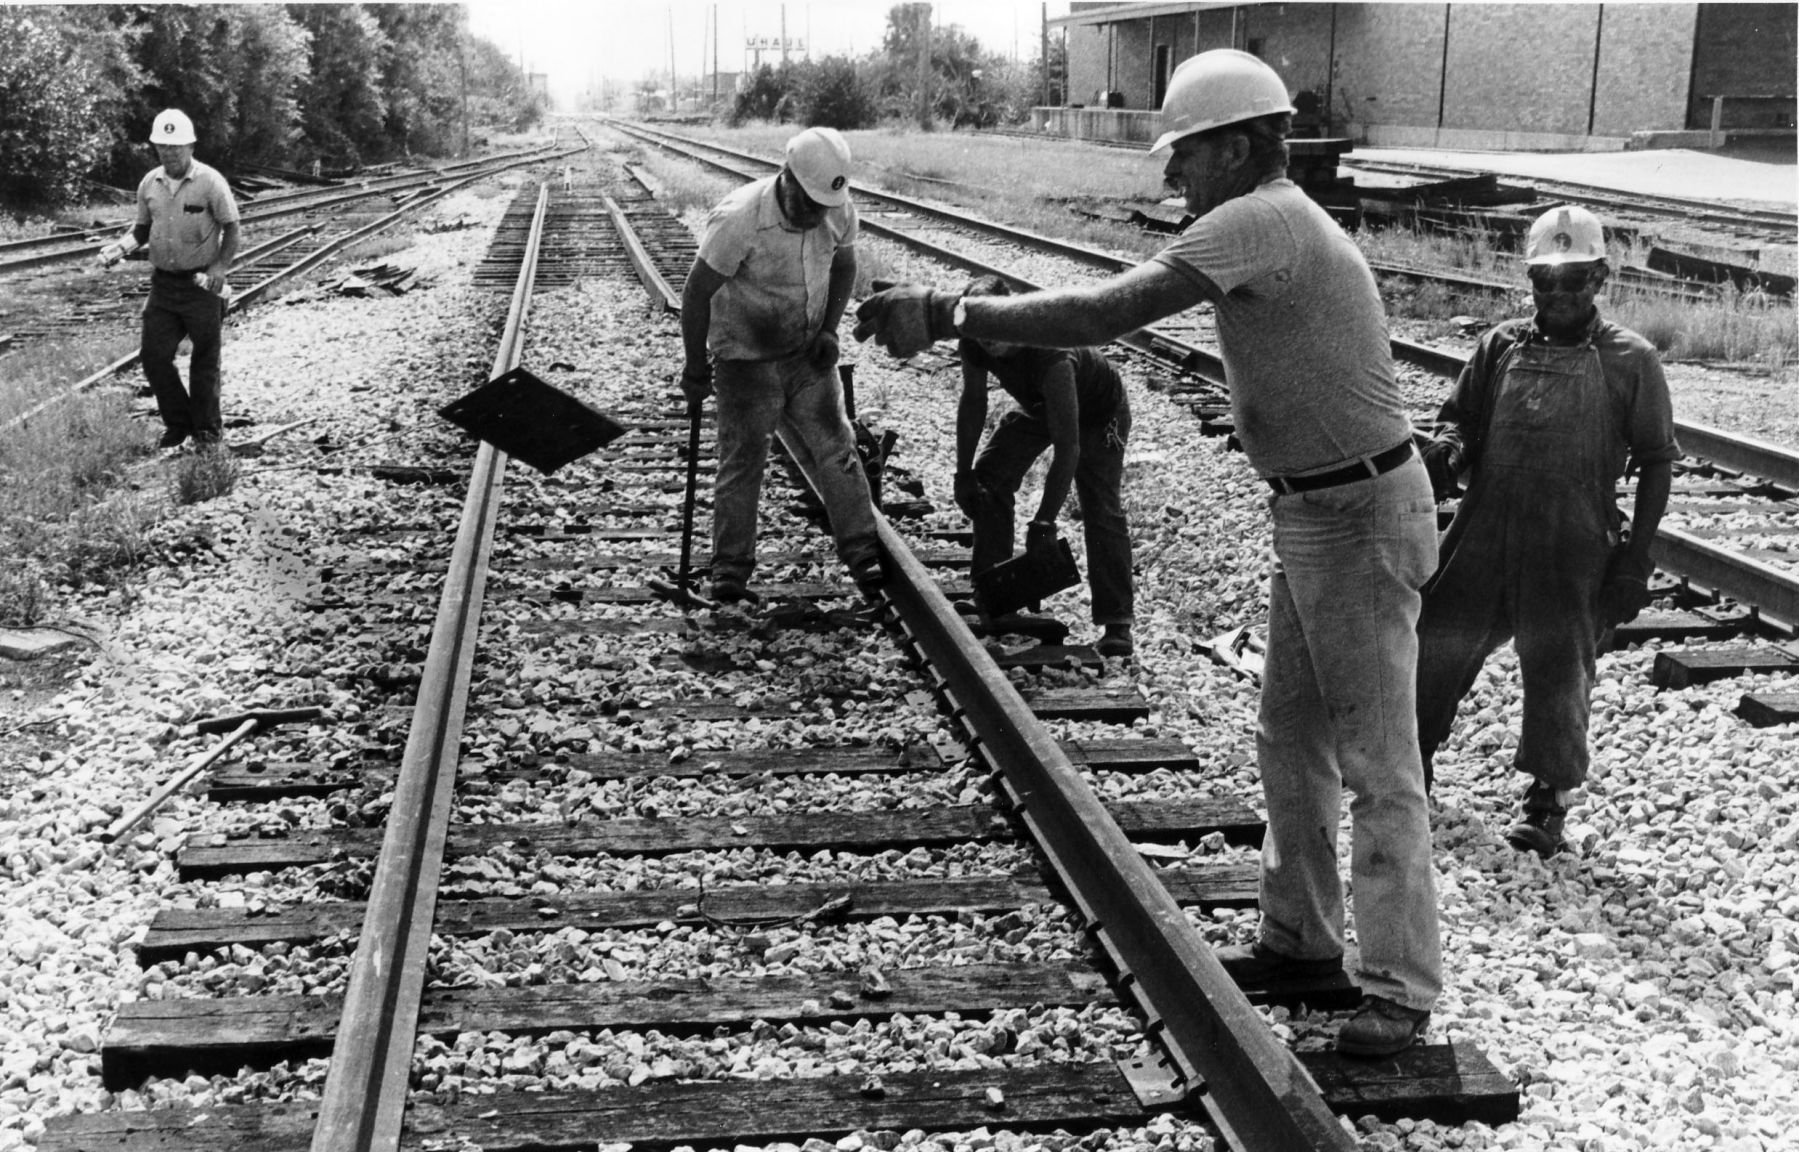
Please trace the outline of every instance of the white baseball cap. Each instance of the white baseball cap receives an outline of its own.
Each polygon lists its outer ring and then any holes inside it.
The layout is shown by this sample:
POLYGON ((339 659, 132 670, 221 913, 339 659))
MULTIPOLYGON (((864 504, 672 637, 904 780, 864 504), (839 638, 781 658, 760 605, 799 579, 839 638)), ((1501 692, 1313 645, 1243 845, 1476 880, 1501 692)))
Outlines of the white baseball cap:
POLYGON ((192 123, 188 116, 178 109, 169 109, 160 113, 155 119, 150 140, 151 144, 178 145, 191 145, 197 141, 192 123))
POLYGON ((1607 255, 1602 224, 1592 212, 1577 206, 1565 205, 1546 212, 1533 223, 1528 235, 1525 260, 1526 265, 1555 265, 1605 260, 1607 255))
POLYGON ((797 134, 788 141, 785 151, 787 165, 809 198, 826 207, 842 206, 848 199, 851 156, 848 144, 837 130, 826 127, 813 127, 797 134))

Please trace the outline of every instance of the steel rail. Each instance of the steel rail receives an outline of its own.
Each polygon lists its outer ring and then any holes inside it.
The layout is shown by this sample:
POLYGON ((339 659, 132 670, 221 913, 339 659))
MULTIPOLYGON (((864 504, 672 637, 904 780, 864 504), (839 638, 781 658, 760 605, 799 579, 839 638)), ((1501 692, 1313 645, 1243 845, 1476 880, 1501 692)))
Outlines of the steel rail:
MULTIPOLYGON (((439 188, 428 196, 414 198, 394 211, 358 229, 332 240, 293 264, 277 271, 256 284, 233 296, 227 304, 227 316, 257 301, 275 286, 312 268, 347 247, 382 231, 420 209, 490 175, 516 167, 580 152, 591 146, 584 143, 581 148, 554 153, 547 157, 522 159, 468 176, 439 188)), ((137 363, 141 355, 141 348, 125 355, 59 393, 0 424, 0 433, 4 433, 137 363)), ((319 224, 294 231, 240 256, 233 269, 249 261, 289 246, 304 234, 319 229, 319 224)))
MULTIPOLYGON (((371 1152, 398 1149, 461 740, 494 529, 501 497, 506 455, 484 441, 478 450, 427 656, 378 864, 353 965, 311 1145, 313 1152, 371 1152)), ((549 197, 548 184, 542 185, 509 314, 489 378, 496 377, 518 365, 549 197)))
MULTIPOLYGON (((380 178, 360 185, 335 185, 336 195, 325 194, 318 190, 299 192, 283 199, 305 199, 304 203, 285 203, 270 207, 267 200, 241 214, 240 224, 262 223, 306 212, 325 210, 395 192, 432 186, 443 180, 445 173, 478 164, 484 166, 476 176, 491 174, 524 164, 557 158, 568 152, 553 152, 553 146, 443 168, 427 172, 380 178)), ((66 239, 79 242, 79 246, 0 260, 0 275, 78 259, 95 253, 94 241, 118 234, 126 225, 122 223, 106 229, 92 229, 62 237, 16 242, 20 244, 50 244, 66 239)))
POLYGON ((1754 608, 1757 616, 1770 619, 1789 629, 1799 626, 1799 579, 1792 574, 1752 558, 1731 552, 1678 528, 1663 525, 1658 527, 1655 551, 1656 565, 1754 608))
POLYGON ((622 209, 611 196, 603 196, 603 202, 616 230, 620 236, 632 265, 652 297, 660 301, 665 311, 679 313, 681 305, 680 298, 655 266, 636 231, 630 225, 622 209))
MULTIPOLYGON (((1117 341, 1177 366, 1220 388, 1224 387, 1224 371, 1222 358, 1202 347, 1151 327, 1120 336, 1117 341)), ((979 275, 996 275, 1025 291, 1042 290, 1042 286, 998 266, 869 219, 859 219, 859 227, 870 234, 886 238, 942 262, 979 275)), ((646 138, 652 143, 739 179, 752 179, 729 165, 670 142, 680 138, 656 139, 665 134, 657 133, 646 138)), ((1035 233, 1016 233, 1002 225, 981 222, 980 231, 1031 246, 1035 233)), ((1132 263, 1092 250, 1069 246, 1110 267, 1131 268, 1132 263)), ((886 195, 869 193, 859 185, 853 190, 856 195, 886 195)), ((964 219, 934 208, 932 212, 959 220, 964 219)), ((633 129, 618 128, 630 135, 633 129)))
MULTIPOLYGON (((878 509, 874 513, 889 576, 883 588, 902 629, 935 675, 974 744, 1005 783, 1012 805, 1081 909, 1089 930, 1102 944, 1143 1013, 1148 1033, 1158 1038, 1171 1056, 1184 1100, 1201 1105, 1241 1152, 1292 1152, 1353 1149, 1354 1141, 1339 1124, 1309 1073, 1274 1036, 1055 740, 945 597, 928 570, 878 509)), ((672 300, 666 282, 643 275, 647 258, 638 271, 652 297, 672 300)), ((782 429, 778 434, 795 460, 804 459, 782 429)))
MULTIPOLYGON (((1657 559, 1669 572, 1697 579, 1731 598, 1766 608, 1770 615, 1799 624, 1787 611, 1779 584, 1768 581, 1765 573, 1776 571, 1766 565, 1710 547, 1703 556, 1669 534, 1679 531, 1665 526, 1658 529, 1657 559), (1758 597, 1766 595, 1774 599, 1765 605, 1758 597)), ((1783 486, 1799 489, 1799 453, 1760 441, 1676 419, 1676 435, 1695 451, 1729 468, 1758 476, 1783 486)), ((1224 387, 1222 363, 1215 353, 1147 327, 1119 341, 1224 387)), ((862 227, 945 262, 977 272, 996 274, 1029 291, 1037 286, 1002 269, 864 219, 862 227)), ((1392 336, 1389 341, 1395 358, 1454 380, 1469 361, 1465 354, 1392 336)), ((742 179, 743 174, 724 164, 656 139, 660 146, 742 179)))

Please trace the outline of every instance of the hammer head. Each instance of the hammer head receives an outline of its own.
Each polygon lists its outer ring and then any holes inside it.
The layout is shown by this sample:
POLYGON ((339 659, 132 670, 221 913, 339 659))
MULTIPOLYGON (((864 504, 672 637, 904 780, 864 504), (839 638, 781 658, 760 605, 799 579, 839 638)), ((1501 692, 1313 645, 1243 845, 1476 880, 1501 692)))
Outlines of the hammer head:
POLYGON ((323 714, 322 708, 314 706, 293 709, 252 711, 234 715, 207 719, 196 722, 196 729, 202 733, 229 733, 247 722, 254 722, 259 730, 283 724, 306 722, 320 718, 323 714))

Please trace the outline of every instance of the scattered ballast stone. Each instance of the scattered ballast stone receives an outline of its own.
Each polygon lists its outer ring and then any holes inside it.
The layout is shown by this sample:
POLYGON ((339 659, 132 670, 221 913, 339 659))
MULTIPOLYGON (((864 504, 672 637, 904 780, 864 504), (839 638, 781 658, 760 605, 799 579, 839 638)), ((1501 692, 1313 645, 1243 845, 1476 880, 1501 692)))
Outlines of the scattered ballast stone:
MULTIPOLYGON (((263 741, 257 755, 326 761, 358 750, 382 722, 355 667, 404 662, 387 638, 401 624, 415 643, 430 622, 365 608, 325 625, 305 604, 321 587, 317 569, 346 557, 410 561, 411 546, 346 533, 401 506, 421 526, 455 515, 452 493, 372 482, 367 469, 444 444, 473 449, 433 416, 435 406, 484 382, 492 355, 470 334, 498 330, 505 301, 469 281, 520 174, 490 192, 459 193, 436 211, 478 227, 418 235, 398 258, 429 283, 401 297, 306 298, 234 319, 226 344, 226 405, 269 427, 313 417, 303 431, 274 439, 227 498, 182 510, 154 536, 166 546, 131 595, 76 597, 69 614, 104 623, 109 646, 61 692, 18 721, 45 723, 44 751, 0 808, 0 1152, 31 1147, 46 1117, 70 1112, 318 1097, 326 1064, 315 1060, 235 1077, 164 1079, 115 1095, 101 1089, 95 1048, 116 1005, 138 997, 339 991, 352 938, 199 956, 140 970, 132 950, 158 908, 352 897, 367 875, 247 877, 227 890, 177 881, 173 861, 188 834, 291 821, 177 797, 122 844, 101 848, 91 836, 204 742, 185 731, 196 717, 256 707, 320 704, 327 722, 263 741)), ((1433 807, 1448 986, 1433 1020, 1433 1040, 1474 1042, 1524 1087, 1525 1116, 1501 1128, 1345 1120, 1365 1148, 1625 1149, 1675 1146, 1761 1152, 1790 1146, 1799 1115, 1791 1085, 1799 1075, 1799 793, 1792 787, 1789 729, 1750 729, 1729 713, 1742 684, 1656 692, 1647 683, 1655 645, 1602 656, 1594 699, 1594 771, 1576 806, 1577 854, 1544 863, 1512 851, 1502 838, 1523 781, 1509 768, 1521 711, 1516 661, 1507 650, 1488 663, 1441 755, 1433 807)), ((1119 353, 1136 419, 1125 482, 1138 568, 1137 658, 1102 681, 1138 686, 1154 707, 1140 734, 1186 741, 1200 759, 1198 773, 1093 774, 1106 796, 1145 798, 1194 791, 1259 800, 1254 761, 1257 690, 1204 657, 1200 646, 1229 628, 1262 626, 1269 561, 1265 490, 1241 458, 1160 393, 1169 370, 1119 353)), ((702 1039, 629 1034, 420 1042, 422 1065, 440 1079, 420 1099, 448 1099, 464 1090, 449 1062, 479 1057, 473 1093, 605 1075, 608 1058, 661 1075, 680 1062, 824 1062, 843 1034, 797 1024, 795 1033, 702 1039)), ((601 408, 672 393, 674 321, 652 314, 635 284, 588 281, 538 302, 533 360, 601 408)), ((942 354, 901 365, 846 338, 864 420, 904 430, 898 456, 937 509, 919 529, 961 527, 951 496, 956 370, 942 354)), ((435 945, 433 962, 471 978, 489 962, 630 972, 663 965, 754 970, 754 949, 717 931, 568 935, 548 931, 435 945)), ((972 956, 1057 958, 1075 929, 1062 910, 1045 910, 1002 932, 996 922, 831 924, 808 940, 766 933, 780 964, 809 971, 956 947, 972 956)), ((1081 1134, 866 1132, 804 1149, 1210 1152, 1214 1142, 1192 1122, 1159 1116, 1142 1127, 1081 1134)), ((519 505, 573 521, 592 497, 651 501, 678 516, 680 494, 617 486, 594 468, 574 483, 520 476, 519 505)), ((854 715, 763 720, 756 747, 862 736, 898 745, 942 731, 926 706, 889 734, 863 732, 854 715)), ((920 1020, 847 1040, 911 1060, 928 1040, 976 1050, 991 1021, 920 1020)), ((673 725, 644 724, 626 733, 596 728, 590 746, 694 756, 731 743, 724 727, 692 740, 673 725)), ((1084 1058, 1109 1058, 1139 1042, 1129 1015, 1108 1007, 1062 1038, 1084 1058)), ((582 883, 688 883, 691 861, 634 862, 570 876, 582 883)), ((634 794, 609 784, 581 789, 587 805, 679 807, 715 793, 664 786, 634 794)), ((1265 1008, 1262 1015, 1295 1047, 1323 1047, 1341 1017, 1265 1008)), ((522 666, 493 690, 555 703, 595 685, 526 676, 522 666)), ((1187 913, 1214 944, 1251 937, 1253 909, 1187 913)), ((572 641, 621 680, 655 644, 572 641)), ((966 277, 863 240, 898 275, 952 287, 966 277)), ((741 865, 761 880, 819 875, 804 857, 747 855, 741 865)), ((808 667, 781 668, 785 692, 842 672, 837 647, 825 644, 808 667)), ((524 791, 477 806, 489 820, 545 814, 548 796, 524 791)), ((1046 284, 1086 280, 1058 261, 1008 254, 1002 262, 1046 284)), ((552 742, 484 732, 479 756, 497 764, 552 742)), ((1045 605, 1089 638, 1084 587, 1045 605)), ((1408 396, 1431 411, 1447 384, 1402 368, 1408 396)), ((329 802, 283 802, 301 827, 333 822, 329 802)), ((809 794, 852 805, 884 785, 859 781, 809 794)), ((878 659, 857 665, 858 682, 872 690, 891 675, 878 659)), ((817 563, 779 578, 841 578, 824 552, 817 563)), ((1063 740, 1117 732, 1063 721, 1051 726, 1063 740)), ((581 618, 627 620, 639 609, 587 609, 581 618)), ((1083 555, 1072 504, 1062 529, 1083 555)), ((492 620, 526 615, 496 600, 492 620)), ((1017 682, 1077 682, 1062 671, 1017 682)), ((788 798, 762 787, 755 803, 788 798)))

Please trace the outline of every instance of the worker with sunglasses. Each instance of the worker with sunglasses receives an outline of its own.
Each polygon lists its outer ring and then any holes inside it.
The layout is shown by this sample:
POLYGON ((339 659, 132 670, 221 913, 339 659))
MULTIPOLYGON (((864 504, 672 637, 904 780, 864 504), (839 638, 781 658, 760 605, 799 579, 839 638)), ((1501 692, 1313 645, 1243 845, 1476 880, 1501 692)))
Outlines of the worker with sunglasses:
POLYGON ((1426 775, 1486 657, 1509 638, 1517 650, 1523 689, 1523 717, 1513 765, 1530 778, 1508 839, 1515 848, 1548 857, 1566 849, 1563 830, 1571 795, 1587 778, 1590 696, 1601 638, 1648 605, 1654 534, 1667 505, 1673 461, 1679 458, 1669 393, 1656 349, 1639 334, 1601 318, 1596 301, 1610 274, 1602 226, 1592 212, 1562 205, 1537 218, 1529 232, 1525 260, 1535 307, 1535 316, 1504 322, 1484 335, 1438 416, 1442 428, 1423 453, 1439 496, 1465 478, 1467 490, 1441 542, 1439 568, 1427 586, 1419 624, 1418 729, 1426 775), (1629 468, 1639 476, 1628 528, 1615 501, 1616 484, 1629 468))

